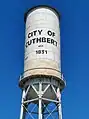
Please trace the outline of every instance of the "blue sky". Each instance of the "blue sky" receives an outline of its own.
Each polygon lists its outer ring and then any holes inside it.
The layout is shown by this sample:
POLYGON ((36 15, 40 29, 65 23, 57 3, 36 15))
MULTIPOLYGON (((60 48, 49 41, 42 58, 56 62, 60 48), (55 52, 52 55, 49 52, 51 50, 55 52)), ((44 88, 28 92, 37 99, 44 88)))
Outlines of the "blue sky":
POLYGON ((24 47, 24 25, 25 27, 24 20, 24 13, 27 9, 36 5, 44 4, 49 5, 56 8, 61 14, 61 28, 62 60, 62 70, 65 76, 65 79, 67 83, 67 85, 62 95, 63 117, 63 119, 88 119, 89 117, 89 1, 87 0, 25 0, 7 0, 9 1, 2 0, 4 1, 0 1, 0 79, 1 83, 0 88, 0 118, 3 119, 19 119, 20 108, 21 92, 21 91, 18 86, 18 78, 21 72, 23 72, 24 47))

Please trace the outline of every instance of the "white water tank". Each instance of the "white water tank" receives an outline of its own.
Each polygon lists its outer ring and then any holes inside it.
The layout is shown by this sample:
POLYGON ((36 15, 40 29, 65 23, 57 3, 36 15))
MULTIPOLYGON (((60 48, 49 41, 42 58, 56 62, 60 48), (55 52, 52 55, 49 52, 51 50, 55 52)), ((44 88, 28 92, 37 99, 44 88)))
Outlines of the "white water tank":
POLYGON ((59 19, 59 15, 56 10, 53 9, 49 7, 45 6, 39 6, 34 8, 33 8, 29 10, 26 14, 25 20, 26 24, 25 37, 25 47, 24 64, 24 77, 38 75, 49 75, 54 76, 58 78, 60 78, 61 74, 61 68, 60 51, 60 28, 59 19))

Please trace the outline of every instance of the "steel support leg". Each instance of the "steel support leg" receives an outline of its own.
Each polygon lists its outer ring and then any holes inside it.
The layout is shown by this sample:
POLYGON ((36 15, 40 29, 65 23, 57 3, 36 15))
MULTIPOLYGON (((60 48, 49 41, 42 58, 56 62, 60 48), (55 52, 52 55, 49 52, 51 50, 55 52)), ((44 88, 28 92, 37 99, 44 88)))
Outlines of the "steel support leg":
POLYGON ((40 81, 39 86, 39 110, 38 115, 39 113, 39 119, 42 119, 42 85, 40 81))
POLYGON ((59 119, 62 119, 62 113, 61 102, 61 98, 60 89, 58 87, 59 95, 58 100, 59 102, 58 107, 58 111, 59 119))
POLYGON ((25 110, 23 104, 25 94, 25 90, 23 90, 22 95, 21 107, 20 118, 21 119, 25 119, 25 110))
POLYGON ((59 119, 62 119, 62 113, 61 104, 59 104, 58 107, 59 119))

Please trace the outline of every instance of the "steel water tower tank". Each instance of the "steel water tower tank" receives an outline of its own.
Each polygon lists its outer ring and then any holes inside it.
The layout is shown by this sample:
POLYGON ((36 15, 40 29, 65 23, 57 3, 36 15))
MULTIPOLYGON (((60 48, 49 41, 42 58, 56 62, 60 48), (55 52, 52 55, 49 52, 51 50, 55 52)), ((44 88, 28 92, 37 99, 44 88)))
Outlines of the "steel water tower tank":
MULTIPOLYGON (((63 77, 61 71, 60 43, 60 25, 59 21, 60 17, 59 13, 53 8, 48 6, 42 6, 37 6, 33 8, 32 8, 26 12, 25 17, 26 28, 25 33, 25 44, 24 63, 24 72, 21 76, 20 78, 19 85, 22 88, 23 92, 23 98, 22 102, 24 106, 24 103, 26 106, 33 102, 35 104, 37 104, 39 109, 38 108, 39 119, 42 119, 42 101, 47 105, 52 101, 55 103, 57 103, 57 94, 60 93, 65 86, 65 81, 64 83, 63 77)), ((22 117, 21 115, 21 119, 23 119, 22 117)), ((23 111, 21 112, 24 112, 24 108, 23 111)))

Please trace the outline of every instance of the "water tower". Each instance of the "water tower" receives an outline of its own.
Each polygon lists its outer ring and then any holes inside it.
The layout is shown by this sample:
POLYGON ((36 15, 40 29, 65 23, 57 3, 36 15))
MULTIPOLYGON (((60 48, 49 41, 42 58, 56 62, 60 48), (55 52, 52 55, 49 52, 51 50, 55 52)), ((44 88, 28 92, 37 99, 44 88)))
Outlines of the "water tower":
POLYGON ((59 21, 60 19, 60 15, 54 8, 47 6, 45 6, 41 5, 43 6, 38 6, 34 7, 27 11, 27 13, 25 15, 25 22, 26 26, 25 35, 25 44, 24 63, 24 72, 20 77, 19 85, 22 90, 22 99, 21 108, 20 119, 58 119, 62 119, 61 102, 61 92, 65 86, 65 82, 64 82, 62 73, 61 72, 60 43, 60 25, 59 21))

